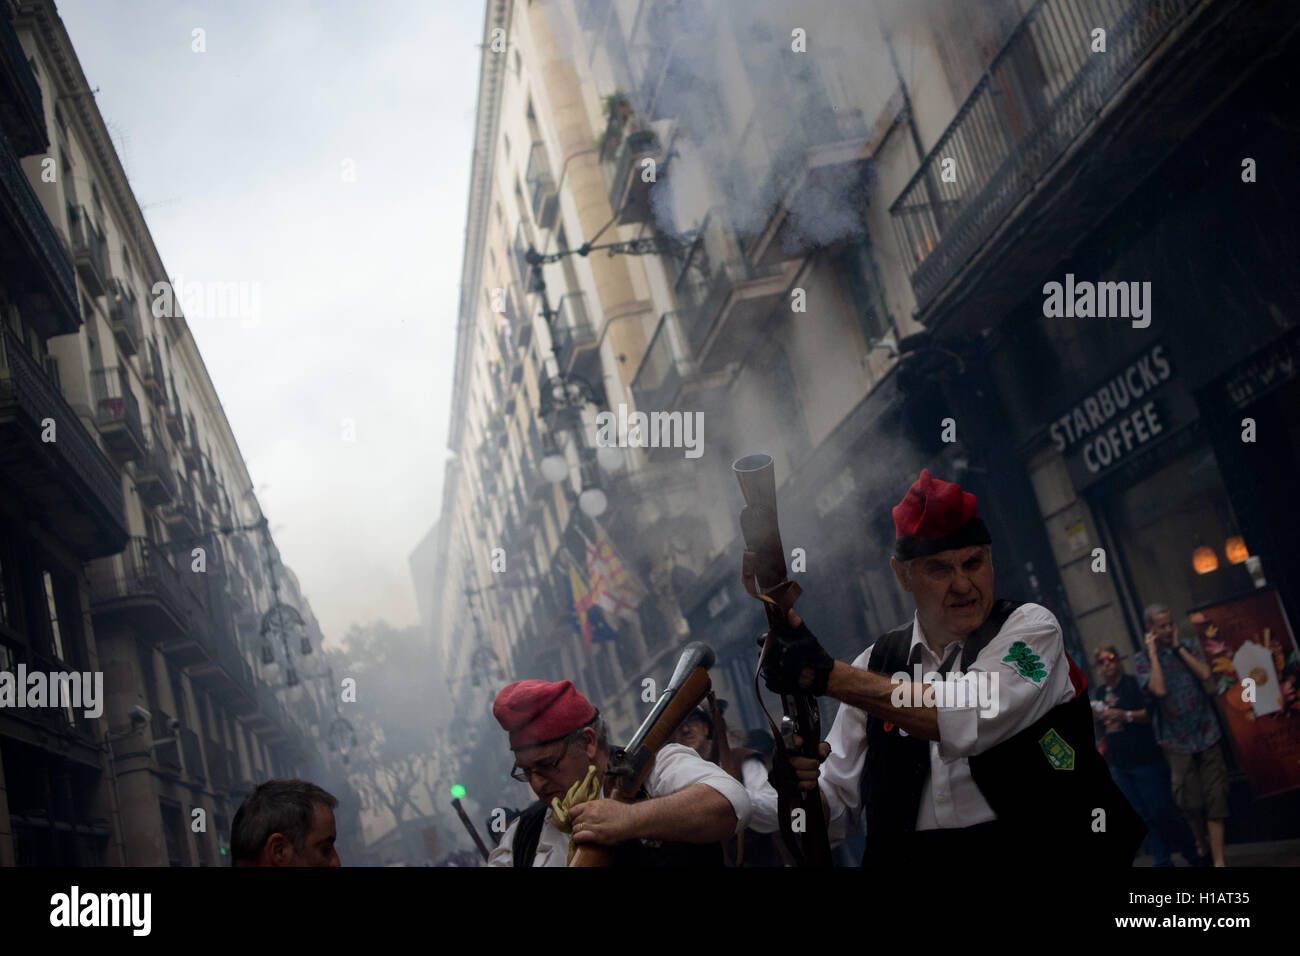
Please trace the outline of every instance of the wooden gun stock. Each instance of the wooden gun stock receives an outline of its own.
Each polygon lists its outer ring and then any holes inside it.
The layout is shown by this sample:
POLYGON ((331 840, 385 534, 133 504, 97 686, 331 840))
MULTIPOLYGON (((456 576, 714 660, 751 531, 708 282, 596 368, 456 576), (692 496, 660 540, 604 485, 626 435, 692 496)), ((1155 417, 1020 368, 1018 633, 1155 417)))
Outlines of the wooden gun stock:
MULTIPOLYGON (((672 679, 652 711, 627 747, 618 749, 610 758, 606 784, 608 798, 629 803, 636 800, 652 768, 656 755, 690 713, 711 692, 711 682, 707 668, 713 664, 714 653, 705 645, 693 641, 682 654, 672 679)), ((615 848, 596 844, 582 844, 577 848, 569 867, 607 867, 613 865, 615 848)))

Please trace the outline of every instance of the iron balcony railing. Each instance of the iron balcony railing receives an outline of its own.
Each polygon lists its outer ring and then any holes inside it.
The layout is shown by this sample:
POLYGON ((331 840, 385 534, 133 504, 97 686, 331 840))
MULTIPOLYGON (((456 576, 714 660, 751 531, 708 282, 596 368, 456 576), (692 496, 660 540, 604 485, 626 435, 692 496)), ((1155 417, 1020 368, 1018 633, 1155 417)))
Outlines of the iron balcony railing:
POLYGON ((695 373, 695 363, 687 356, 675 313, 669 312, 662 316, 631 386, 639 411, 671 410, 682 382, 695 373))
POLYGON ((921 311, 934 300, 1087 127, 1169 30, 1195 6, 1198 0, 1038 0, 1015 28, 953 120, 890 208, 898 241, 921 311), (1107 52, 1092 54, 1088 38, 1097 26, 1107 29, 1107 52), (955 182, 943 181, 946 160, 952 160, 955 182))
POLYGON ((689 251, 675 284, 678 325, 685 338, 690 358, 698 358, 725 302, 739 284, 769 278, 781 271, 781 262, 759 267, 752 264, 741 249, 740 238, 723 216, 710 212, 706 217, 699 237, 689 251))
MULTIPOLYGON (((32 269, 33 275, 28 277, 33 289, 41 285, 52 301, 43 316, 50 324, 49 335, 77 332, 81 321, 78 302, 74 264, 26 174, 7 136, 0 129, 0 186, 13 208, 13 219, 6 223, 6 230, 21 230, 27 237, 40 260, 40 267, 32 269), (35 281, 37 276, 43 276, 44 282, 35 281)), ((34 316, 38 311, 29 308, 34 316)))
POLYGON ((545 143, 540 140, 533 142, 530 150, 525 179, 528 190, 533 217, 541 228, 548 229, 554 224, 557 203, 556 186, 551 171, 545 143))
POLYGON ((182 727, 178 731, 186 771, 192 779, 206 781, 207 777, 202 758, 202 751, 198 736, 191 728, 182 727))
POLYGON ((182 770, 180 728, 172 729, 172 716, 161 709, 154 709, 153 714, 152 731, 154 759, 161 768, 178 773, 182 770))
POLYGON ((112 285, 117 291, 110 306, 110 324, 120 351, 129 356, 137 353, 143 337, 139 314, 139 305, 134 293, 128 284, 120 280, 113 280, 112 285))
POLYGON ((123 369, 118 367, 91 370, 92 394, 95 401, 96 424, 107 439, 110 432, 126 431, 134 443, 133 448, 140 449, 147 445, 138 401, 130 388, 123 369))
POLYGON ((3 126, 17 136, 15 145, 23 156, 44 151, 48 145, 41 91, 8 13, 0 11, 0 113, 4 119, 3 126))
POLYGON ((157 349, 152 342, 146 342, 146 353, 144 359, 141 363, 141 381, 152 402, 158 406, 164 406, 166 401, 166 385, 162 362, 157 349))
POLYGON ((156 427, 146 430, 146 445, 143 455, 137 460, 135 477, 138 492, 148 503, 156 505, 166 503, 175 499, 177 492, 177 482, 162 438, 156 427))
POLYGON ((564 296, 559 306, 553 338, 554 350, 561 370, 567 372, 572 370, 575 356, 578 351, 592 346, 596 341, 596 334, 588 315, 585 302, 585 292, 571 292, 564 296))
POLYGON ((106 293, 108 275, 106 242, 102 232, 93 221, 85 207, 80 205, 69 205, 68 210, 69 229, 74 261, 85 285, 92 295, 99 296, 106 293))
POLYGON ((197 609, 189 592, 182 583, 180 574, 167 558, 162 547, 143 537, 131 537, 124 551, 114 560, 102 562, 89 566, 92 604, 100 604, 133 598, 152 598, 162 604, 180 626, 187 630, 192 628, 197 609))
POLYGON ((184 417, 180 405, 180 401, 173 381, 169 383, 169 400, 165 403, 164 416, 166 428, 174 441, 182 442, 185 435, 184 417))
POLYGON ((15 406, 27 420, 33 433, 39 435, 44 419, 51 418, 57 423, 57 441, 43 443, 48 452, 59 459, 62 473, 74 475, 89 489, 114 526, 125 537, 126 529, 125 507, 121 484, 117 470, 105 456, 57 388, 6 324, 0 321, 0 418, 8 405, 15 406))

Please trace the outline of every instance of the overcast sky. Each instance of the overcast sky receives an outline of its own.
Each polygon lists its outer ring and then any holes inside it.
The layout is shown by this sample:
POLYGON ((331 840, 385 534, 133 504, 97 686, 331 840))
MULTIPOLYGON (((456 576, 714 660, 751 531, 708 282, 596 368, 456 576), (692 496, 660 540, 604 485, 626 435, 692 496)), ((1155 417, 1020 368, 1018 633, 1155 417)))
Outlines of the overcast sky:
POLYGON ((436 519, 441 495, 483 11, 483 0, 378 0, 361 3, 330 0, 57 0, 62 16, 171 279, 261 283, 260 321, 194 316, 188 320, 286 561, 296 572, 330 643, 341 638, 349 625, 382 618, 400 627, 418 620, 407 556, 436 519), (204 29, 205 53, 192 51, 194 29, 204 29), (344 441, 344 418, 355 422, 355 442, 344 441), (355 182, 345 182, 345 161, 355 172, 355 182))

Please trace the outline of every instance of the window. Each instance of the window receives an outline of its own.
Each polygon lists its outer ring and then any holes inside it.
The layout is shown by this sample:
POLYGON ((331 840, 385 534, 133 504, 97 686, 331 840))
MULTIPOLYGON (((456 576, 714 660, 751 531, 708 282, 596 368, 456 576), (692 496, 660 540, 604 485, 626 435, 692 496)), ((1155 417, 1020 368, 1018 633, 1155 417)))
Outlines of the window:
MULTIPOLYGON (((8 625, 11 619, 10 611, 8 605, 8 600, 5 576, 4 556, 0 555, 0 625, 8 625)), ((0 669, 9 669, 3 666, 3 659, 0 659, 0 669)), ((4 648, 0 646, 0 652, 4 648)))
POLYGON ((101 224, 100 228, 102 231, 103 211, 103 207, 99 191, 96 183, 91 182, 91 192, 93 205, 101 224))
POLYGON ((64 648, 63 637, 59 621, 54 583, 50 572, 46 571, 43 574, 43 584, 51 637, 51 645, 56 661, 63 662, 66 658, 64 648))
POLYGON ((188 843, 182 821, 181 809, 178 805, 159 800, 169 867, 184 867, 189 865, 188 843))

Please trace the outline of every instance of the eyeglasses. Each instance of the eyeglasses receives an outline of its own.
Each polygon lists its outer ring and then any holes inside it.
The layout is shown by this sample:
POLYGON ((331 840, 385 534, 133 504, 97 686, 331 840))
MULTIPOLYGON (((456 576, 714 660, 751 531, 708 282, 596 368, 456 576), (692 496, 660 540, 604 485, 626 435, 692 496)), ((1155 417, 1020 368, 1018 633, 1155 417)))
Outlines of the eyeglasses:
POLYGON ((553 773, 566 756, 570 746, 582 732, 578 730, 577 734, 571 734, 565 738, 563 747, 559 754, 553 760, 540 762, 532 767, 525 768, 515 765, 510 772, 511 777, 520 782, 528 783, 533 775, 548 776, 553 773))
POLYGON ((1096 663, 1114 662, 1119 659, 1117 655, 1113 654, 1109 654, 1105 655, 1099 655, 1096 659, 1096 663))

